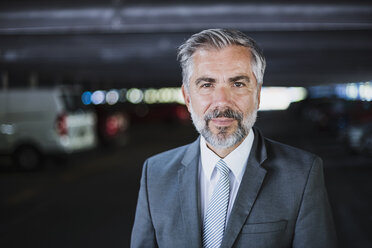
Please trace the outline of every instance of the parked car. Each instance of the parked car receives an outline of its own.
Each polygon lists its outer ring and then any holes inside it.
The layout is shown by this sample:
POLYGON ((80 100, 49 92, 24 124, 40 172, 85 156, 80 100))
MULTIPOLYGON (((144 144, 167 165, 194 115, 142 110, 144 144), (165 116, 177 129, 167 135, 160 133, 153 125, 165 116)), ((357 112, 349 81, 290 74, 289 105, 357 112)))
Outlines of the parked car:
POLYGON ((95 105, 95 111, 97 118, 97 132, 99 144, 103 147, 108 148, 114 145, 122 145, 126 143, 127 139, 127 131, 129 127, 130 123, 129 118, 125 111, 121 109, 112 109, 112 106, 109 107, 104 105, 95 105))
POLYGON ((304 120, 309 121, 314 124, 317 129, 323 131, 337 135, 345 129, 347 125, 349 120, 348 111, 349 102, 345 100, 336 98, 320 98, 318 99, 308 99, 302 102, 296 103, 291 106, 290 111, 295 114, 301 116, 304 120))
POLYGON ((354 101, 349 110, 349 114, 352 121, 346 130, 342 137, 345 141, 346 146, 352 153, 359 154, 372 155, 372 102, 362 101, 354 101))
POLYGON ((175 104, 153 104, 149 105, 143 104, 134 105, 128 112, 130 116, 130 118, 133 123, 138 122, 156 122, 156 121, 172 123, 173 122, 185 124, 191 124, 191 118, 189 113, 185 105, 178 104, 174 103, 175 104))
POLYGON ((65 155, 93 148, 96 144, 96 136, 95 129, 96 121, 95 115, 92 111, 85 109, 80 100, 80 94, 70 87, 55 87, 57 88, 35 89, 7 89, 0 91, 0 154, 12 155, 15 163, 18 167, 24 170, 34 170, 40 168, 43 164, 45 155, 65 155))
POLYGON ((372 123, 367 123, 363 124, 357 125, 352 125, 348 127, 345 133, 345 138, 346 144, 348 148, 352 153, 359 154, 372 155, 372 123))

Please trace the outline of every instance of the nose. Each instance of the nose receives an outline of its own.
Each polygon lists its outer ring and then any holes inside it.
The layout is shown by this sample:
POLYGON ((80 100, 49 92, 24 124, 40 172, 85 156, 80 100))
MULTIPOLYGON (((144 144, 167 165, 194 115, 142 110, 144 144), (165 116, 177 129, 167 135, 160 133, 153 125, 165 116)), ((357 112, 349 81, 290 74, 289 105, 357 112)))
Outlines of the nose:
POLYGON ((228 87, 216 87, 213 98, 214 105, 220 107, 225 107, 229 105, 230 105, 232 99, 231 98, 231 93, 228 87))

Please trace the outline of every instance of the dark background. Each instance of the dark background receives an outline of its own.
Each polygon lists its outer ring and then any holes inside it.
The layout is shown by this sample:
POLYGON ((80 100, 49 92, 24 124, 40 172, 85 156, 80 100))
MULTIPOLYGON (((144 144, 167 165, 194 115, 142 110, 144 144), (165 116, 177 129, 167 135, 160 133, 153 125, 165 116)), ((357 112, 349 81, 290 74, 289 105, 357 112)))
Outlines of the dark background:
MULTIPOLYGON (((0 6, 0 74, 3 88, 36 87, 52 87, 60 85, 78 85, 85 90, 121 88, 179 87, 181 83, 181 71, 176 60, 177 47, 192 34, 206 28, 236 28, 252 36, 264 50, 267 61, 267 69, 264 79, 264 86, 301 86, 311 90, 315 86, 323 87, 354 82, 366 82, 372 79, 372 4, 367 1, 234 1, 44 1, 1 1, 0 6)), ((150 155, 191 142, 198 136, 190 121, 168 118, 173 106, 164 105, 127 104, 117 106, 94 106, 95 110, 108 112, 121 111, 129 118, 129 127, 113 143, 102 142, 93 150, 68 157, 64 162, 48 158, 42 170, 27 172, 16 170, 8 156, 0 156, 0 247, 128 247, 134 215, 142 163, 150 155), (148 115, 134 115, 144 109, 148 115)), ((351 124, 357 120, 353 114, 361 108, 357 106, 343 111, 340 118, 331 109, 339 101, 330 97, 326 101, 310 98, 283 111, 260 111, 257 125, 267 137, 319 154, 324 160, 326 182, 341 247, 372 247, 372 189, 371 184, 372 166, 370 150, 355 153, 343 139, 348 130, 339 123, 346 116, 351 124)), ((364 125, 371 126, 371 113, 363 111, 364 125)), ((371 102, 363 101, 363 108, 371 109, 371 102)))
POLYGON ((46 1, 24 1, 0 1, 0 69, 8 74, 10 84, 14 86, 27 83, 31 74, 37 76, 39 85, 52 85, 64 83, 79 84, 92 88, 111 87, 179 86, 180 78, 180 69, 176 60, 176 48, 192 34, 206 28, 236 28, 252 36, 264 50, 268 62, 265 85, 304 85, 367 81, 371 79, 372 29, 372 7, 369 1, 294 1, 212 1, 182 1, 46 1))

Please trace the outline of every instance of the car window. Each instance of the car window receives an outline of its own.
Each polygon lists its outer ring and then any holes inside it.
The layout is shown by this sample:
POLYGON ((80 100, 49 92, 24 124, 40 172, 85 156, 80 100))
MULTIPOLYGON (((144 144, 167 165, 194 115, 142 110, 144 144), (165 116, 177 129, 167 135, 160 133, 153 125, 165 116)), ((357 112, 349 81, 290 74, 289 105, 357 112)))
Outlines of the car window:
POLYGON ((63 103, 67 111, 76 112, 74 111, 83 110, 87 110, 88 108, 88 106, 84 105, 81 100, 81 96, 78 94, 73 94, 65 92, 63 92, 61 96, 62 100, 63 103))

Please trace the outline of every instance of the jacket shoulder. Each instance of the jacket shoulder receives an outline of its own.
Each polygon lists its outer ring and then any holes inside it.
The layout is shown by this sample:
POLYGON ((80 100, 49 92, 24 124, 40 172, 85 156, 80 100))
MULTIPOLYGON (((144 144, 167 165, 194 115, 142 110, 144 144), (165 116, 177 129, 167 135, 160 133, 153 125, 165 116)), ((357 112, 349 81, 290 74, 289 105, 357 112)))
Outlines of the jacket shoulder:
POLYGON ((145 164, 147 164, 148 168, 152 170, 153 171, 159 171, 159 170, 163 171, 167 171, 175 169, 178 170, 179 167, 190 145, 189 143, 188 145, 186 145, 168 150, 150 157, 146 160, 145 164))
POLYGON ((190 144, 186 145, 171 149, 157 154, 152 156, 147 159, 148 161, 153 163, 154 162, 168 160, 172 158, 178 157, 182 157, 190 144))
POLYGON ((298 148, 265 138, 265 145, 267 152, 267 162, 272 162, 266 164, 273 164, 280 167, 297 171, 302 171, 304 172, 310 170, 314 163, 322 164, 322 161, 320 157, 310 152, 298 148))

